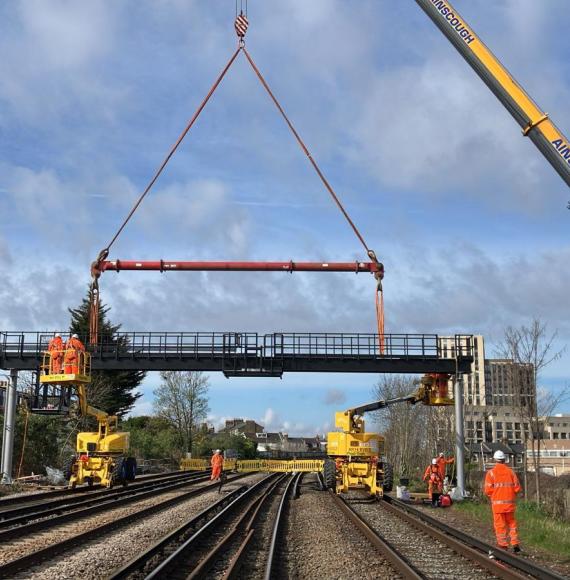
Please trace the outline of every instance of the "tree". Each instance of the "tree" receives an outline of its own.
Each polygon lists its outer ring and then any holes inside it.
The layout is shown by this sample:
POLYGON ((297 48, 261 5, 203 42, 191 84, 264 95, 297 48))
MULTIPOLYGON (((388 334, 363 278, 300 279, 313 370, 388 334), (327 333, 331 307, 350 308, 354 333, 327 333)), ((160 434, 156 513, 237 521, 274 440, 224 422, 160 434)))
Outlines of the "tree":
POLYGON ((185 450, 191 453, 195 435, 199 428, 201 422, 205 420, 209 409, 207 396, 209 385, 209 379, 202 372, 190 371, 168 371, 160 373, 162 383, 154 392, 155 397, 154 406, 158 416, 170 422, 178 431, 185 450))
MULTIPOLYGON (((428 426, 430 422, 429 409, 423 405, 411 405, 403 403, 388 407, 377 412, 376 417, 385 438, 387 460, 393 465, 395 475, 402 477, 421 477, 423 468, 434 454, 430 447, 428 440, 428 426)), ((413 378, 404 376, 384 376, 375 387, 374 396, 378 399, 390 399, 405 396, 417 390, 417 385, 413 378)))
POLYGON ((550 415, 567 395, 568 389, 555 396, 544 388, 539 388, 540 375, 545 368, 560 357, 565 350, 554 351, 554 343, 557 337, 557 331, 549 335, 546 324, 535 317, 529 326, 524 325, 519 328, 508 327, 498 349, 499 355, 513 362, 509 367, 509 377, 512 387, 513 404, 520 418, 525 448, 524 465, 525 497, 527 485, 526 452, 528 440, 531 442, 536 489, 536 504, 540 504, 541 497, 540 476, 540 452, 542 436, 541 418, 550 415))
MULTIPOLYGON (((93 371, 92 376, 92 381, 88 388, 89 403, 111 414, 123 416, 131 409, 141 394, 135 391, 142 382, 147 374, 143 371, 93 371)), ((120 325, 112 324, 107 317, 110 308, 102 304, 99 311, 99 332, 106 344, 110 344, 119 349, 126 349, 128 345, 128 339, 124 336, 119 335, 120 325)), ((71 316, 70 333, 77 333, 83 342, 87 342, 89 334, 89 316, 91 292, 83 299, 81 305, 74 309, 69 309, 71 316)))

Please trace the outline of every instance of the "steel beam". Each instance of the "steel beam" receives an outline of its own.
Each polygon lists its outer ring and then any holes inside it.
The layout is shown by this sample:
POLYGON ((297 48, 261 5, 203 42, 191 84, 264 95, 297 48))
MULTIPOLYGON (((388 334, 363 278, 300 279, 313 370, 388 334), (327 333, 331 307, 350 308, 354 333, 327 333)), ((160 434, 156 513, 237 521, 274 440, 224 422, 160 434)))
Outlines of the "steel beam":
POLYGON ((110 260, 101 262, 98 267, 101 272, 108 271, 158 271, 162 272, 171 271, 275 271, 292 272, 296 271, 311 272, 351 272, 360 273, 365 272, 374 273, 383 271, 381 265, 373 262, 296 262, 292 261, 282 262, 267 262, 251 261, 247 262, 213 261, 144 261, 110 260))
POLYGON ((18 372, 15 368, 10 370, 10 381, 6 389, 6 398, 4 412, 4 424, 2 446, 2 475, 1 484, 12 484, 12 472, 13 454, 17 396, 17 390, 18 372))
POLYGON ((455 405, 455 420, 456 442, 456 457, 457 479, 457 488, 462 498, 465 496, 464 460, 464 451, 465 447, 464 432, 464 405, 463 378, 463 374, 457 374, 455 382, 455 391, 454 395, 455 405))

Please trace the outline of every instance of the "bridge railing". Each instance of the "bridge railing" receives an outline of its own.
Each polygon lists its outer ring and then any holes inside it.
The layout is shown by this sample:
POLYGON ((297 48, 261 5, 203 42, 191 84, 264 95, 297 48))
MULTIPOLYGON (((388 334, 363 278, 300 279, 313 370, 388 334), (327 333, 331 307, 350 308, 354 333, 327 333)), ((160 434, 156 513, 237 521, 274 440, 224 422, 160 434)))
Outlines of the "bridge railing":
MULTIPOLYGON (((223 358, 249 357, 280 358, 318 358, 322 359, 349 358, 367 358, 379 356, 378 335, 361 333, 271 333, 265 334, 233 332, 128 332, 116 334, 113 338, 102 336, 97 346, 91 350, 94 359, 127 358, 139 359, 144 358, 223 358)), ((435 334, 385 334, 383 358, 417 358, 452 359, 473 358, 473 335, 442 336, 435 334)), ((11 332, 1 331, 0 336, 0 358, 14 357, 18 358, 39 357, 46 347, 54 332, 11 332)))

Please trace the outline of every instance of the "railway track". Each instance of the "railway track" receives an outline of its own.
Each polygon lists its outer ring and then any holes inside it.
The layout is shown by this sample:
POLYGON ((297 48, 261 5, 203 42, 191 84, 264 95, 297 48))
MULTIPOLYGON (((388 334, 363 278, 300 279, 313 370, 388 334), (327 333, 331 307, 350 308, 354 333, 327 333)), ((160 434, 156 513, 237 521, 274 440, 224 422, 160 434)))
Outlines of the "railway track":
POLYGON ((151 495, 166 493, 197 482, 209 480, 209 475, 197 474, 186 472, 173 476, 134 483, 125 487, 109 489, 100 489, 87 494, 83 493, 76 495, 53 499, 45 503, 35 503, 11 508, 0 512, 0 543, 25 534, 34 533, 40 530, 62 524, 78 517, 82 517, 140 500, 151 495))
POLYGON ((111 575, 112 580, 144 578, 186 578, 190 579, 205 578, 274 578, 275 565, 280 556, 278 544, 283 532, 283 525, 288 502, 296 491, 301 475, 271 474, 249 488, 240 488, 216 502, 166 536, 111 575))
POLYGON ((383 555, 397 572, 410 579, 471 579, 499 578, 507 580, 522 580, 530 577, 548 580, 562 580, 561 576, 506 552, 496 555, 495 559, 489 559, 489 551, 494 548, 446 525, 409 506, 391 498, 379 503, 354 497, 347 501, 331 493, 333 500, 354 524, 383 555))
MULTIPOLYGON (((64 488, 34 493, 11 495, 0 499, 0 518, 2 517, 2 513, 15 507, 24 504, 28 505, 37 504, 39 505, 59 498, 75 497, 81 495, 98 492, 106 489, 99 486, 91 486, 85 485, 74 489, 64 488)), ((176 471, 163 473, 144 475, 137 477, 135 482, 130 485, 133 485, 139 482, 144 482, 180 476, 184 472, 176 471)))
MULTIPOLYGON (((131 524, 199 495, 218 489, 218 484, 206 483, 199 485, 205 476, 201 474, 199 478, 194 477, 183 481, 169 482, 158 489, 156 487, 142 490, 127 497, 101 501, 96 505, 73 511, 38 522, 32 522, 16 528, 11 528, 0 533, 4 555, 9 550, 17 556, 0 565, 0 578, 13 578, 15 574, 21 573, 48 562, 59 555, 70 552, 74 547, 81 546, 94 539, 98 539, 113 531, 131 524), (84 530, 83 521, 93 513, 112 510, 120 505, 141 501, 147 504, 141 509, 117 516, 105 514, 105 523, 84 530), (9 533, 17 536, 16 545, 11 545, 3 540, 2 535, 9 533), (156 501, 159 496, 170 492, 171 497, 162 501, 156 501), (28 546, 37 539, 39 548, 31 551, 28 546), (70 534, 66 526, 59 525, 71 522, 74 533, 70 534), (48 539, 36 538, 38 530, 42 530, 39 534, 50 535, 48 539), (63 539, 59 540, 57 531, 63 528, 63 539), (197 486, 189 490, 182 489, 189 485, 197 486), (20 549, 25 554, 19 555, 20 549), (57 525, 57 530, 52 530, 57 525)), ((227 483, 244 478, 249 474, 238 474, 227 478, 227 483)))

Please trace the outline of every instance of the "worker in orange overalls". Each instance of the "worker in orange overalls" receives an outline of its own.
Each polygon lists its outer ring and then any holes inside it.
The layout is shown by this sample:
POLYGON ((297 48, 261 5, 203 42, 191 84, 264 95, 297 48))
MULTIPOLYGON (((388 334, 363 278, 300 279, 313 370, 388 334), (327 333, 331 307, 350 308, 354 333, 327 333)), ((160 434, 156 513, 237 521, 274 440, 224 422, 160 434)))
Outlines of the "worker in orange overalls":
POLYGON ((85 347, 79 338, 77 334, 73 334, 69 340, 65 343, 64 368, 65 374, 79 374, 79 352, 85 352, 85 347))
POLYGON ((505 465, 505 454, 500 449, 494 453, 493 457, 496 462, 495 467, 488 471, 485 478, 484 491, 491 501, 494 520, 494 526, 498 547, 508 549, 508 536, 510 536, 510 542, 514 552, 521 552, 520 548, 515 517, 516 503, 516 495, 522 490, 519 481, 512 469, 505 465))
POLYGON ((443 486, 443 481, 440 475, 437 459, 434 458, 424 472, 423 481, 428 481, 428 491, 431 501, 433 507, 437 507, 439 498, 442 492, 443 486))
POLYGON ((454 463, 454 457, 447 459, 445 458, 444 453, 440 453, 437 459, 437 463, 441 480, 444 481, 446 474, 446 465, 454 463))
POLYGON ((60 334, 56 333, 53 338, 49 341, 47 350, 50 354, 50 359, 49 370, 48 374, 60 374, 62 370, 64 344, 60 334))
POLYGON ((221 480, 223 469, 223 465, 224 459, 219 449, 216 449, 211 459, 211 465, 212 471, 211 476, 211 480, 221 480))

